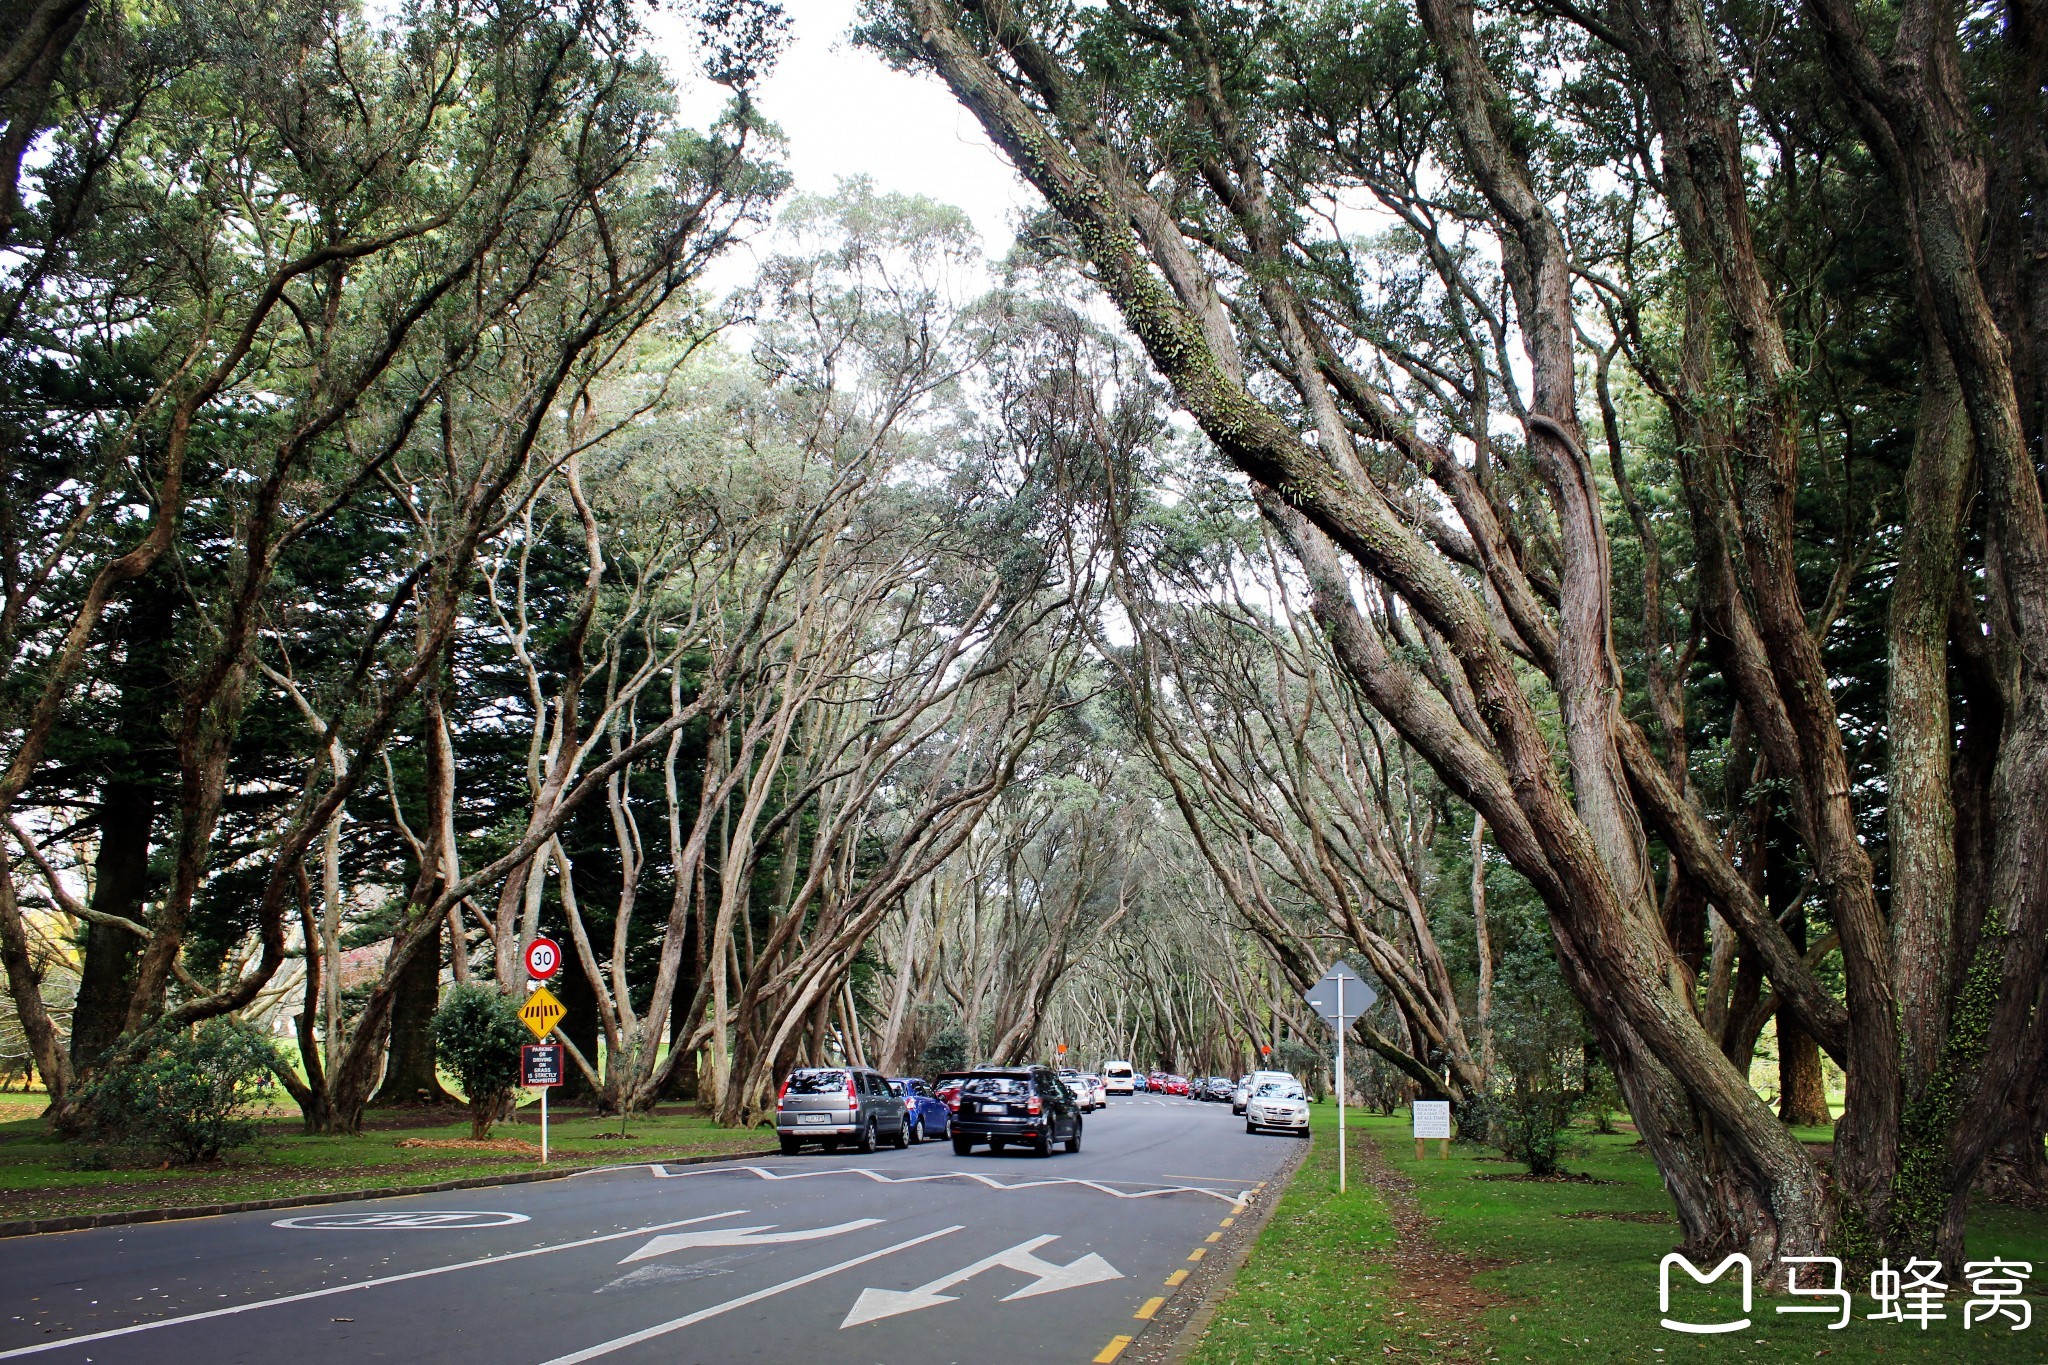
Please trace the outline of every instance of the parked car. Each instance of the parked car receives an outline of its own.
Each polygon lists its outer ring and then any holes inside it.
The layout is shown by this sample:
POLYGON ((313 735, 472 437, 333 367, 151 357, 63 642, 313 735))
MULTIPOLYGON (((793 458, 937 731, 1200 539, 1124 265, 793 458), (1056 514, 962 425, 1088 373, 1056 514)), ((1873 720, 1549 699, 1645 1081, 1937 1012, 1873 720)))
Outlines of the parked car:
POLYGON ((1250 1095, 1262 1084, 1271 1080, 1288 1081, 1300 1085, 1299 1081, 1289 1073, 1265 1070, 1259 1070, 1240 1078, 1232 1094, 1233 1114, 1244 1114, 1250 1095))
POLYGON ((1088 1086, 1092 1109, 1098 1110, 1107 1107, 1107 1087, 1103 1077, 1093 1073, 1083 1073, 1082 1079, 1088 1086))
POLYGON ((1135 1072, 1127 1060, 1111 1060, 1104 1063, 1101 1071, 1107 1095, 1130 1095, 1137 1089, 1135 1072))
POLYGON ((1150 1092, 1162 1094, 1168 1093, 1167 1077, 1166 1073, 1154 1071, 1146 1075, 1147 1088, 1150 1092))
POLYGON ((1206 1101, 1217 1102, 1230 1100, 1233 1087, 1232 1083, 1228 1078, 1220 1076, 1211 1076, 1203 1082, 1200 1098, 1206 1101))
POLYGON ((986 1143, 994 1155, 1010 1144, 1025 1146, 1041 1156, 1051 1156, 1055 1142, 1063 1142, 1069 1153, 1080 1151, 1083 1121, 1078 1099, 1049 1067, 1040 1066, 979 1069, 963 1080, 958 1111, 953 1118, 952 1138, 955 1154, 968 1155, 977 1143, 986 1143))
POLYGON ((791 1072, 778 1093, 776 1115, 778 1137, 783 1154, 795 1154, 805 1143, 820 1142, 828 1152, 836 1150, 842 1141, 851 1141, 860 1152, 872 1152, 884 1138, 900 1148, 909 1144, 904 1104, 881 1075, 869 1067, 837 1067, 833 1068, 799 1068, 791 1072))
POLYGON ((1165 1090, 1170 1095, 1185 1097, 1190 1094, 1190 1084, 1186 1077, 1178 1075, 1168 1075, 1166 1079, 1165 1090))
POLYGON ((951 1110, 948 1105, 934 1094, 930 1086, 921 1078, 903 1077, 890 1080, 890 1088, 904 1098, 909 1143, 915 1143, 928 1139, 938 1140, 949 1134, 951 1110))
POLYGON ((1302 1087, 1291 1079, 1284 1081, 1269 1081, 1259 1086, 1249 1098, 1245 1113, 1247 1134, 1256 1133, 1265 1128, 1297 1132, 1303 1138, 1309 1137, 1309 1113, 1306 1095, 1302 1087))
POLYGON ((1064 1084, 1074 1092, 1083 1112, 1092 1112, 1106 1104, 1106 1097, 1102 1091, 1100 1078, 1091 1076, 1072 1068, 1060 1068, 1057 1073, 1064 1084))

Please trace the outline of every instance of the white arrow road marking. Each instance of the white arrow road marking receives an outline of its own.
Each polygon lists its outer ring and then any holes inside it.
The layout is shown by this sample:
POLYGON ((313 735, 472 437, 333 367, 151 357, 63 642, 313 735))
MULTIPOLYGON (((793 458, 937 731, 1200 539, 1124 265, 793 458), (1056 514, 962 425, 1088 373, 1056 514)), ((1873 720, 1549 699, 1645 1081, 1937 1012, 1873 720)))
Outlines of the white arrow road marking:
POLYGON ((952 1225, 782 1282, 640 1331, 547 1361, 542 1365, 576 1365, 642 1343, 827 1277, 840 1271, 852 1268, 962 1230, 965 1225, 952 1225))
POLYGON ((982 1259, 962 1269, 907 1291, 865 1288, 841 1325, 841 1329, 953 1301, 957 1297, 937 1292, 962 1283, 992 1268, 1004 1267, 1036 1277, 1034 1283, 1003 1297, 1005 1302, 1125 1277, 1097 1253, 1088 1253, 1062 1267, 1031 1254, 1037 1249, 1057 1239, 1057 1235, 1041 1235, 982 1259))
POLYGON ((189 1323, 204 1321, 449 1273, 499 1264, 634 1237, 645 1237, 648 1233, 747 1214, 748 1210, 731 1210, 704 1216, 639 1227, 623 1231, 356 1282, 88 1334, 72 1336, 0 1352, 2 1361, 189 1323))
POLYGON ((681 1171, 670 1171, 660 1164, 647 1166, 657 1179, 682 1179, 721 1174, 748 1173, 767 1181, 787 1181, 839 1175, 858 1175, 883 1184, 904 1184, 954 1180, 974 1182, 996 1191, 1005 1192, 1057 1186, 1080 1186, 1124 1200, 1183 1194, 1207 1195, 1232 1206, 1246 1202, 1254 1191, 1247 1188, 1236 1192, 1185 1185, 1160 1185, 1134 1190, 1116 1189, 1115 1185, 1144 1185, 1150 1182, 1125 1181, 1107 1182, 1071 1177, 1020 1178, 1009 1184, 977 1172, 950 1172, 897 1176, 866 1168, 841 1168, 780 1171, 754 1166, 728 1167, 699 1167, 681 1171))
POLYGON ((754 1246, 817 1240, 873 1226, 884 1221, 878 1218, 865 1218, 835 1225, 809 1229, 797 1229, 776 1233, 769 1230, 777 1225, 721 1229, 658 1236, 620 1261, 621 1265, 695 1247, 754 1246))

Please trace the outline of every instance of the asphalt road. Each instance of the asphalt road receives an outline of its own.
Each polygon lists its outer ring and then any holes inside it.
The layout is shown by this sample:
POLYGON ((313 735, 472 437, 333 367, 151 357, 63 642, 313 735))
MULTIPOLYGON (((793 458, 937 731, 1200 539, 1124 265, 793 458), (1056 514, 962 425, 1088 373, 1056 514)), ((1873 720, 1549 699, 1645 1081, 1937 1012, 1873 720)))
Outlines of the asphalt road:
POLYGON ((957 1157, 944 1141, 867 1156, 815 1153, 712 1166, 632 1166, 543 1183, 0 1240, 0 1358, 73 1362, 315 1362, 425 1359, 506 1362, 800 1362, 1092 1361, 1116 1338, 1139 1330, 1135 1315, 1283 1165, 1299 1138, 1247 1135, 1227 1105, 1135 1096, 1088 1117, 1080 1154, 957 1157))

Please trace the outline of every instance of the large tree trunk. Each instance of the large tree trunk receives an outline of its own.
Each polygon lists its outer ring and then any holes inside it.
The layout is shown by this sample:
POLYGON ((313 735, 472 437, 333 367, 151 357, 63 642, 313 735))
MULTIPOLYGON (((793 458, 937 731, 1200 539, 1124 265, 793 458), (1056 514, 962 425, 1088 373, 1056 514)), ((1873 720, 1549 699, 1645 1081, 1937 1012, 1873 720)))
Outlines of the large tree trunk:
MULTIPOLYGON (((78 995, 73 1012, 70 1052, 75 1071, 88 1074, 122 1034, 145 940, 123 926, 91 922, 87 934, 78 995)), ((92 909, 139 923, 149 884, 149 851, 156 801, 151 788, 135 781, 114 778, 103 789, 98 816, 99 846, 95 855, 92 909)))
POLYGON ((420 948, 400 972, 392 1003, 389 1046, 382 1084, 369 1103, 376 1107, 453 1104, 458 1101, 439 1082, 431 1023, 439 1002, 444 919, 437 915, 424 929, 420 948))

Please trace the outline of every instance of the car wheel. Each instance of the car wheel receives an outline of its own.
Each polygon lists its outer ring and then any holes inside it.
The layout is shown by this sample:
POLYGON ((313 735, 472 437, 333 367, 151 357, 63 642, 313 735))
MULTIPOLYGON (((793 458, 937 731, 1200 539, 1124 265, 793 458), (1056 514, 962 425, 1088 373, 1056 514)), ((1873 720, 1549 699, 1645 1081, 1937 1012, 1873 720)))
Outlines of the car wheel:
POLYGON ((922 1118, 907 1126, 907 1132, 908 1137, 906 1145, 922 1143, 925 1139, 922 1126, 922 1118))
POLYGON ((1246 1126, 1246 1130, 1247 1134, 1254 1134, 1259 1131, 1256 1125, 1247 1119, 1246 1126))
POLYGON ((1053 1155, 1054 1143, 1052 1131, 1049 1127, 1034 1144, 1033 1153, 1038 1158, 1049 1158, 1053 1155))
POLYGON ((952 1139, 952 1144, 955 1155, 964 1156, 971 1154, 974 1143, 966 1137, 956 1135, 952 1139))
POLYGON ((1072 1136, 1065 1141, 1065 1150, 1070 1154, 1078 1153, 1081 1149, 1083 1126, 1081 1122, 1077 1117, 1072 1136))
POLYGON ((900 1150, 908 1147, 911 1142, 911 1124, 907 1121, 899 1121, 899 1123, 893 1145, 900 1150))
POLYGON ((786 1156, 799 1154, 801 1144, 797 1139, 785 1136, 779 1139, 781 1153, 786 1156))
POLYGON ((877 1137, 875 1124, 872 1117, 864 1127, 861 1137, 857 1145, 857 1151, 863 1154, 873 1154, 877 1148, 877 1137))
POLYGON ((1310 1130, 1305 1127, 1298 1130, 1300 1138, 1307 1140, 1310 1136, 1310 1130))

